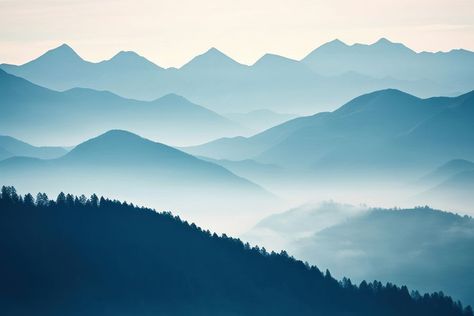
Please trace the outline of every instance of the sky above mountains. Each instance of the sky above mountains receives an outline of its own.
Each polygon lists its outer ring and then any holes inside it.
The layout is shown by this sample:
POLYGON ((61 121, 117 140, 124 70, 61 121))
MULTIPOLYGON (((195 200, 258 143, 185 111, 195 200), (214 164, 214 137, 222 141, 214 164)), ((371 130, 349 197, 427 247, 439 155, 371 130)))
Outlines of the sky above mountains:
POLYGON ((298 59, 302 58, 317 46, 334 38, 338 38, 350 44, 357 42, 371 43, 384 36, 398 42, 403 42, 417 51, 444 51, 459 47, 474 50, 474 24, 472 17, 474 2, 470 0, 429 0, 410 1, 368 0, 363 4, 348 0, 322 1, 298 0, 294 1, 272 0, 251 1, 213 0, 194 1, 190 0, 133 1, 129 0, 107 1, 47 0, 28 1, 24 0, 0 0, 0 61, 17 64, 26 62, 48 49, 66 42, 77 48, 80 55, 89 60, 97 61, 105 59, 124 49, 135 51, 150 58, 153 62, 166 67, 183 65, 196 55, 214 46, 245 64, 252 64, 267 51, 298 59))

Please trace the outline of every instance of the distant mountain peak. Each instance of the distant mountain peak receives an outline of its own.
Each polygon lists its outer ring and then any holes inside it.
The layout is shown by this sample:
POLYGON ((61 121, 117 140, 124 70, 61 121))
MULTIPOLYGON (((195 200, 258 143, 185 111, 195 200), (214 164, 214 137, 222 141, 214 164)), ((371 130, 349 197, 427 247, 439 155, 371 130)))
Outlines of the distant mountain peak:
POLYGON ((307 56, 306 56, 301 60, 305 60, 313 58, 313 56, 315 56, 320 53, 327 54, 339 53, 340 51, 350 47, 350 46, 338 39, 335 39, 331 41, 323 44, 318 47, 310 52, 307 56))
POLYGON ((342 41, 338 39, 335 39, 331 41, 324 44, 317 48, 320 49, 325 49, 332 48, 330 49, 337 48, 342 48, 349 47, 349 45, 348 45, 342 41))
POLYGON ((381 38, 374 43, 373 45, 389 45, 394 44, 396 43, 392 42, 386 38, 384 37, 381 38))
POLYGON ((260 58, 255 62, 253 66, 269 64, 280 63, 296 63, 299 61, 279 55, 270 53, 266 53, 260 58))
POLYGON ((325 44, 325 45, 338 46, 349 46, 346 43, 336 38, 336 39, 333 40, 325 44))
POLYGON ((237 66, 244 66, 214 47, 212 47, 204 53, 195 57, 181 68, 183 69, 195 67, 214 67, 237 66))
POLYGON ((135 52, 131 51, 124 51, 122 50, 112 57, 111 59, 124 58, 144 58, 135 52))
POLYGON ((205 52, 205 53, 198 56, 205 57, 218 58, 228 60, 237 63, 237 62, 228 56, 218 49, 214 47, 212 47, 205 52))
POLYGON ((387 88, 389 89, 384 89, 375 91, 367 94, 362 95, 362 97, 365 96, 377 97, 388 98, 404 98, 415 99, 419 99, 419 98, 415 96, 400 90, 392 88, 387 88))
POLYGON ((413 53, 415 52, 403 44, 399 43, 393 42, 384 37, 381 38, 371 45, 368 46, 374 47, 385 48, 393 50, 400 52, 406 52, 413 53))
POLYGON ((62 44, 55 49, 56 50, 62 50, 75 51, 72 48, 72 47, 65 43, 62 44))
POLYGON ((67 44, 64 43, 57 47, 49 50, 47 52, 36 59, 34 60, 38 60, 48 58, 53 58, 58 59, 62 61, 69 62, 73 60, 83 60, 74 50, 72 47, 67 44))
POLYGON ((106 138, 111 137, 109 138, 118 137, 129 137, 138 139, 142 139, 143 138, 131 132, 125 130, 117 129, 112 129, 98 136, 97 138, 101 137, 102 138, 106 138))
POLYGON ((212 47, 208 49, 205 54, 219 54, 224 55, 221 51, 214 47, 212 47))
POLYGON ((380 54, 381 52, 386 53, 415 53, 411 49, 404 45, 400 43, 395 43, 384 37, 382 37, 372 44, 364 44, 356 43, 352 45, 347 44, 338 39, 325 43, 309 53, 302 61, 307 61, 313 59, 317 60, 319 59, 318 55, 321 54, 326 55, 339 54, 343 54, 348 56, 347 58, 353 54, 369 54, 373 53, 380 54))
POLYGON ((153 67, 159 69, 163 69, 163 68, 155 64, 144 57, 133 51, 120 51, 110 59, 104 62, 113 63, 119 63, 122 65, 124 64, 129 66, 138 67, 142 66, 143 67, 153 67))
POLYGON ((164 95, 161 97, 155 100, 155 101, 166 102, 190 102, 189 100, 182 96, 175 93, 169 93, 165 95, 164 95))
POLYGON ((333 113, 347 113, 375 107, 383 107, 388 108, 396 106, 408 104, 412 101, 420 100, 419 98, 405 92, 395 89, 390 88, 376 91, 370 93, 364 94, 353 99, 339 108, 333 113))

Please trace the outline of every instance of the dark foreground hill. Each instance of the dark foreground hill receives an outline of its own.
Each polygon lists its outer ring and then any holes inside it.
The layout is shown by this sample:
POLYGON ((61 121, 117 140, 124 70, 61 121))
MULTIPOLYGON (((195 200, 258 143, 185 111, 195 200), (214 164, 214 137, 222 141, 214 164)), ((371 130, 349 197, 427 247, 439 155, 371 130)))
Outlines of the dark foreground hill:
POLYGON ((31 195, 19 197, 12 188, 4 187, 0 199, 0 249, 2 256, 0 263, 0 310, 5 315, 261 315, 473 315, 470 307, 463 310, 460 304, 440 293, 428 295, 410 294, 406 287, 362 282, 360 286, 352 285, 349 280, 338 282, 326 271, 326 275, 284 254, 268 254, 264 249, 252 248, 238 240, 209 233, 168 213, 163 213, 93 196, 89 199, 60 194, 56 201, 48 201, 46 196, 39 194, 36 203, 31 195))

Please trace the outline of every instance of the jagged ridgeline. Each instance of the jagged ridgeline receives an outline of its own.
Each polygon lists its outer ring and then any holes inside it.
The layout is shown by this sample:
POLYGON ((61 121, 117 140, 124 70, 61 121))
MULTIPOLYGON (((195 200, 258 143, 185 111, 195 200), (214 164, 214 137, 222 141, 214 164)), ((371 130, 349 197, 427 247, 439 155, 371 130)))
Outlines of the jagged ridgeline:
POLYGON ((158 213, 153 210, 94 196, 90 198, 61 194, 54 200, 49 200, 45 194, 19 196, 13 187, 2 187, 0 198, 0 309, 4 315, 277 315, 455 315, 473 316, 473 311, 441 293, 420 295, 403 287, 376 282, 353 285, 348 279, 338 282, 328 272, 324 273, 290 257, 285 253, 267 253, 264 248, 251 247, 237 239, 212 234, 167 213, 158 213))

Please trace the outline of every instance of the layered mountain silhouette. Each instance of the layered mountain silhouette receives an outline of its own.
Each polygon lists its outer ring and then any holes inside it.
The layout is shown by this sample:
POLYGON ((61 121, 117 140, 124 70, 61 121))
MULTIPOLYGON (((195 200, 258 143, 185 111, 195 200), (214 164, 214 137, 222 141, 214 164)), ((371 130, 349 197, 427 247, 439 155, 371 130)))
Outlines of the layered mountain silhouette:
POLYGON ((455 50, 445 53, 416 53, 402 45, 383 39, 371 45, 356 44, 349 47, 338 40, 321 46, 302 60, 298 61, 272 54, 266 54, 254 64, 249 66, 240 64, 214 47, 194 58, 179 69, 173 68, 163 69, 133 52, 121 52, 109 60, 97 63, 85 61, 67 45, 62 45, 23 65, 2 64, 1 69, 51 89, 64 90, 79 87, 110 91, 124 97, 145 100, 153 100, 171 92, 183 95, 220 113, 247 112, 262 109, 288 113, 305 114, 334 109, 336 105, 364 93, 387 88, 396 88, 421 96, 458 94, 471 90, 474 78, 469 71, 474 64, 474 53, 463 50, 455 50))
POLYGON ((425 172, 453 158, 474 159, 474 149, 471 145, 474 141, 474 125, 471 124, 474 117, 474 92, 455 97, 418 98, 398 90, 391 89, 366 94, 354 99, 333 112, 319 113, 312 116, 298 118, 269 129, 252 137, 223 138, 203 145, 185 149, 191 153, 218 159, 240 160, 249 159, 293 169, 313 170, 319 174, 346 175, 361 173, 366 175, 369 170, 383 175, 384 170, 395 172, 402 170, 409 172, 419 168, 425 172))
MULTIPOLYGON (((219 165, 199 159, 166 145, 148 140, 126 131, 113 130, 78 145, 65 155, 57 159, 44 160, 22 157, 6 159, 0 162, 0 176, 5 183, 11 183, 24 190, 30 191, 42 186, 47 193, 55 194, 64 188, 72 192, 95 192, 136 202, 145 202, 185 213, 192 218, 209 225, 223 225, 219 229, 226 226, 222 221, 233 222, 228 217, 229 211, 238 210, 244 224, 248 215, 259 216, 252 211, 264 205, 268 206, 276 200, 272 195, 257 185, 232 173, 219 165), (240 196, 246 196, 246 200, 242 200, 240 196)), ((236 224, 233 228, 238 229, 240 225, 236 224)))
POLYGON ((41 193, 36 200, 30 195, 21 198, 13 188, 3 187, 0 199, 0 249, 4 258, 0 261, 1 293, 0 307, 5 314, 66 315, 206 315, 316 315, 409 315, 472 316, 472 309, 461 305, 442 293, 420 295, 417 291, 411 295, 407 288, 378 282, 354 284, 349 280, 336 281, 328 270, 324 275, 320 270, 289 257, 286 252, 278 254, 245 244, 237 239, 212 234, 167 213, 162 213, 91 195, 90 199, 62 194, 53 202, 41 193))
POLYGON ((67 153, 67 150, 61 147, 37 147, 16 139, 12 137, 8 136, 0 136, 0 160, 1 160, 15 156, 21 156, 37 158, 46 159, 51 159, 60 157, 67 153))
POLYGON ((326 75, 336 75, 350 72, 354 72, 378 78, 390 77, 411 80, 427 79, 435 81, 446 87, 450 86, 453 90, 457 86, 462 91, 471 90, 474 77, 471 70, 474 66, 473 52, 461 49, 452 50, 448 52, 439 52, 435 53, 425 52, 417 53, 401 43, 393 43, 385 38, 381 39, 371 45, 361 44, 348 45, 339 40, 335 40, 325 44, 308 54, 302 61, 317 72, 326 75))
POLYGON ((120 128, 134 131, 153 138, 169 143, 177 144, 198 143, 227 134, 236 135, 243 130, 239 125, 203 107, 193 103, 182 97, 175 94, 169 94, 153 101, 146 102, 122 98, 109 92, 78 88, 60 92, 46 89, 0 70, 0 90, 1 110, 3 114, 0 118, 0 133, 15 136, 36 143, 61 144, 75 144, 86 137, 90 137, 111 129, 120 128))
POLYGON ((111 59, 96 63, 86 61, 79 56, 71 47, 66 44, 62 45, 19 67, 14 65, 3 64, 1 68, 8 72, 26 79, 42 86, 57 90, 67 90, 78 87, 93 88, 97 88, 100 90, 110 90, 116 83, 121 83, 123 89, 127 89, 125 82, 131 78, 142 77, 144 81, 163 69, 135 53, 123 51, 115 55, 111 59))
POLYGON ((474 302, 474 282, 470 276, 474 273, 472 265, 474 244, 474 220, 468 216, 461 216, 428 208, 402 209, 395 210, 381 209, 370 209, 332 203, 325 203, 314 207, 305 206, 266 218, 245 235, 247 239, 271 249, 287 249, 289 253, 329 270, 339 277, 345 275, 358 282, 364 279, 392 280, 398 283, 426 291, 441 290, 469 304, 474 302))

